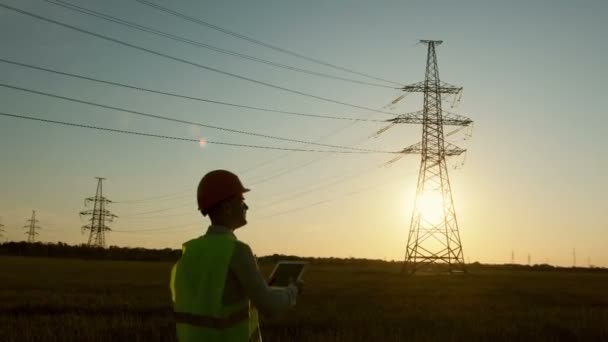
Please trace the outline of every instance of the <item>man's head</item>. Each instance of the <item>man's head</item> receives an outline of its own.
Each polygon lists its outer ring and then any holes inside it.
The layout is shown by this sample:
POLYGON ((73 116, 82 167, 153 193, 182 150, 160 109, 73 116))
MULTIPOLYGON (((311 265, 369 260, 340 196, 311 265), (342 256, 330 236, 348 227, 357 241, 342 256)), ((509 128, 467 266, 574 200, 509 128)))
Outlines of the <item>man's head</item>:
POLYGON ((212 224, 222 225, 232 229, 236 229, 243 226, 247 223, 246 218, 246 212, 248 208, 244 201, 243 193, 250 191, 244 187, 236 175, 226 170, 216 170, 208 173, 201 179, 197 191, 197 196, 198 208, 204 216, 209 215, 212 224))

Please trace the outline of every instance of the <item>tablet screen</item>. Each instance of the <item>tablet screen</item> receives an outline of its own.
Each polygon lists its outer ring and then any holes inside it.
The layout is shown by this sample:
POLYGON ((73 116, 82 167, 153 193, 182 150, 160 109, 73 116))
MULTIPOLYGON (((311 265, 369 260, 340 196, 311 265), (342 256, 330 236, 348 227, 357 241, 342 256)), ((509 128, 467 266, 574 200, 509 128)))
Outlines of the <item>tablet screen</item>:
POLYGON ((289 285, 291 278, 294 282, 300 279, 302 273, 303 273, 305 262, 278 262, 270 277, 269 284, 270 286, 274 286, 285 287, 289 285))

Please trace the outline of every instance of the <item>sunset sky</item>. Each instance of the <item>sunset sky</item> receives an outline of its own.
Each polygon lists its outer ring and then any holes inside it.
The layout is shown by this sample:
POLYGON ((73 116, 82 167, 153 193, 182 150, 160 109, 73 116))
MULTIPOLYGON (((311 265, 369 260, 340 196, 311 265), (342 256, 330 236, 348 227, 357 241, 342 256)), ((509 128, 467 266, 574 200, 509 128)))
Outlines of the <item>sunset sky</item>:
MULTIPOLYGON (((423 81, 427 50, 419 39, 444 40, 437 50, 441 80, 464 87, 462 101, 453 109, 448 98, 443 107, 475 120, 470 140, 464 130, 446 139, 468 150, 466 155, 447 160, 466 262, 510 263, 512 250, 518 263, 532 262, 571 266, 575 247, 578 265, 608 266, 608 222, 601 213, 608 208, 606 111, 608 1, 245 1, 153 0, 159 4, 245 36, 339 66, 403 84, 423 81)), ((408 155, 388 167, 383 165, 395 155, 289 152, 169 140, 61 126, 0 116, 0 215, 8 241, 25 240, 24 226, 35 209, 41 226, 39 241, 86 243, 88 236, 81 233, 85 197, 94 196, 97 176, 106 178, 103 194, 114 202, 109 209, 118 216, 107 235, 109 245, 178 248, 182 242, 202 234, 209 223, 195 209, 196 184, 207 171, 222 168, 234 171, 252 191, 246 195, 249 225, 237 231, 238 238, 249 243, 257 256, 278 253, 305 256, 357 257, 402 260, 413 206, 420 155, 408 155)), ((323 115, 384 120, 391 115, 346 106, 275 89, 106 41, 0 7, 1 59, 193 97, 278 110, 323 115)), ((132 0, 69 0, 75 5, 199 42, 295 67, 390 87, 357 84, 286 70, 150 34, 70 10, 45 1, 1 0, 0 3, 181 59, 292 90, 359 106, 401 114, 422 109, 422 94, 411 94, 392 108, 385 106, 402 94, 394 84, 347 73, 260 46, 162 12, 132 0)), ((68 77, 0 62, 0 83, 120 108, 238 130, 311 142, 394 152, 421 140, 420 125, 398 125, 376 138, 369 138, 387 123, 331 120, 236 108, 148 93, 68 77)), ((123 130, 230 143, 301 149, 336 150, 326 147, 268 139, 153 119, 0 86, 0 112, 123 130)))

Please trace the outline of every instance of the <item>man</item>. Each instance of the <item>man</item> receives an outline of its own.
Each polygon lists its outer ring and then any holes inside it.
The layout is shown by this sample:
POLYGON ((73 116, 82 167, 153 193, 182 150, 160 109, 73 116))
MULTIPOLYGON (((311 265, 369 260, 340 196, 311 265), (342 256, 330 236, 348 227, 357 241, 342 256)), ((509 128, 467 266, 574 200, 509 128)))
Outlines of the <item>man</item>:
POLYGON ((178 339, 180 342, 201 341, 261 341, 258 317, 258 309, 262 314, 273 316, 283 312, 295 305, 297 296, 302 284, 291 284, 286 288, 270 288, 260 273, 256 260, 249 246, 236 238, 233 231, 247 224, 246 216, 247 206, 244 202, 243 194, 248 191, 235 174, 224 170, 215 170, 206 174, 200 182, 197 191, 198 207, 203 216, 209 215, 211 222, 206 234, 183 244, 182 256, 172 269, 171 278, 171 288, 178 339))

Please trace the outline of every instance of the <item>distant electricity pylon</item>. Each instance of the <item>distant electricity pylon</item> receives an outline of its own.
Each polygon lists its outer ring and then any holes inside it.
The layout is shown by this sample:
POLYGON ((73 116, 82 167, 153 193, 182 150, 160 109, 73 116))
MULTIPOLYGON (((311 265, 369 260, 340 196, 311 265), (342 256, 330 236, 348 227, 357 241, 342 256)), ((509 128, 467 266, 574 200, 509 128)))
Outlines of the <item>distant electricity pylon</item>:
POLYGON ((4 237, 5 230, 4 229, 4 224, 2 224, 2 217, 0 217, 0 239, 3 239, 4 237))
POLYGON ((27 232, 24 233, 28 235, 28 239, 27 242, 30 243, 36 242, 36 235, 40 235, 39 234, 36 230, 42 228, 36 224, 40 222, 36 218, 36 211, 32 209, 32 216, 30 220, 27 220, 28 224, 25 225, 24 228, 28 228, 27 232))
MULTIPOLYGON (((401 88, 405 92, 418 92, 424 94, 424 105, 421 111, 403 114, 388 121, 391 125, 401 123, 422 124, 422 141, 400 151, 404 154, 421 153, 421 160, 415 200, 406 249, 403 271, 414 273, 420 268, 434 264, 446 264, 450 273, 456 271, 465 271, 464 257, 448 173, 446 157, 459 155, 467 151, 444 140, 450 133, 444 135, 444 126, 448 125, 466 127, 471 125, 473 121, 469 118, 442 110, 442 94, 451 94, 455 98, 461 94, 462 88, 440 81, 435 47, 443 41, 421 40, 420 42, 427 45, 427 55, 425 80, 401 88)), ((379 132, 385 131, 389 126, 379 132)))
POLYGON ((93 209, 80 212, 80 215, 90 215, 89 224, 82 227, 82 233, 86 230, 90 230, 89 238, 87 244, 90 246, 101 247, 105 247, 105 232, 111 230, 106 224, 108 222, 112 222, 117 216, 111 213, 106 207, 111 201, 103 196, 103 192, 102 183, 105 178, 97 177, 98 181, 96 195, 85 199, 85 206, 88 206, 92 201, 93 205, 93 209))

